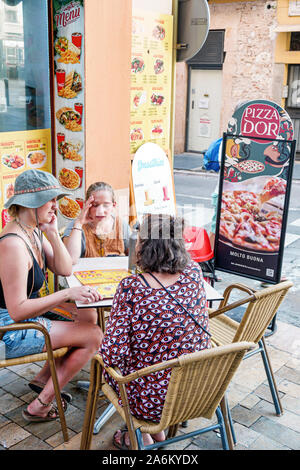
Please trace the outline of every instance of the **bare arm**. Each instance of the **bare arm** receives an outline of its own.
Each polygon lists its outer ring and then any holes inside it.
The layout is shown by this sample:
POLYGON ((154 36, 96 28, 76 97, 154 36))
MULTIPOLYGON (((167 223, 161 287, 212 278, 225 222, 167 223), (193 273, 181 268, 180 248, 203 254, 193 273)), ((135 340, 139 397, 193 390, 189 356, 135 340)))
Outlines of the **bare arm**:
POLYGON ((27 299, 27 290, 28 272, 32 265, 31 257, 26 248, 23 241, 11 236, 11 239, 1 241, 0 246, 0 277, 2 285, 7 309, 12 319, 16 322, 39 316, 57 306, 63 302, 70 300, 76 300, 86 302, 94 302, 100 300, 100 297, 96 290, 83 286, 62 290, 41 298, 31 299, 27 299))
POLYGON ((57 223, 57 219, 55 215, 54 215, 50 223, 45 224, 41 224, 39 228, 43 231, 47 238, 48 239, 43 238, 43 246, 45 253, 47 264, 51 271, 58 275, 67 276, 71 274, 72 270, 72 261, 69 254, 61 240, 58 231, 57 223))
POLYGON ((63 242, 67 249, 71 257, 73 265, 77 263, 81 255, 82 226, 90 221, 89 216, 89 210, 95 197, 91 196, 84 204, 81 212, 77 219, 75 220, 74 225, 70 234, 68 237, 64 237, 63 242))

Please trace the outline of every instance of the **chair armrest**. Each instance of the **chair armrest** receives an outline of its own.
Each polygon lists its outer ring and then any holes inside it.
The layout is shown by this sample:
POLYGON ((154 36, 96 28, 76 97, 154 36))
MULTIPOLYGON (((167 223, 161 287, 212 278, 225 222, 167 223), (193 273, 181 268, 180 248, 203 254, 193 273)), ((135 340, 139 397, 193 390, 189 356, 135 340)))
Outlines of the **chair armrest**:
POLYGON ((223 308, 226 304, 227 305, 229 298, 233 290, 235 289, 248 293, 249 295, 253 295, 255 292, 256 291, 252 289, 245 285, 240 283, 236 283, 236 284, 229 285, 224 291, 223 295, 223 299, 220 303, 220 304, 219 308, 223 308))
POLYGON ((155 364, 136 371, 130 374, 123 376, 117 367, 105 367, 102 356, 98 352, 93 359, 99 362, 103 368, 117 383, 124 384, 128 383, 136 379, 167 368, 173 367, 178 364, 177 358, 166 361, 162 363, 155 364))
POLYGON ((36 329, 42 332, 44 335, 49 337, 49 334, 47 330, 42 324, 34 322, 27 322, 21 323, 23 322, 17 322, 19 323, 14 323, 4 326, 0 326, 0 334, 3 333, 3 334, 9 331, 14 331, 26 329, 36 329))
MULTIPOLYGON (((249 296, 241 299, 230 304, 224 305, 224 302, 222 302, 223 306, 221 306, 217 309, 208 309, 209 317, 209 319, 211 319, 226 312, 234 309, 242 305, 250 302, 255 300, 255 297, 253 293, 250 294, 250 288, 249 291, 249 296)), ((227 295, 226 302, 228 301, 228 297, 227 295)))
POLYGON ((49 333, 45 327, 41 324, 37 322, 17 322, 19 323, 15 323, 0 327, 0 339, 2 338, 5 333, 9 331, 13 331, 29 329, 34 329, 38 330, 44 335, 45 339, 45 344, 48 351, 50 346, 51 350, 52 348, 51 341, 49 333))

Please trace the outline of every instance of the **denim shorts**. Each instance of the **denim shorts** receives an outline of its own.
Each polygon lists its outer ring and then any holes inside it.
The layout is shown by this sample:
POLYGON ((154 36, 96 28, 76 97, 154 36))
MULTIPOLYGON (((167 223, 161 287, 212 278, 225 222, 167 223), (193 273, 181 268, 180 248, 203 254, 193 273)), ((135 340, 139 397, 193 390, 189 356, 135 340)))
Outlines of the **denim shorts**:
MULTIPOLYGON (((6 346, 6 359, 13 358, 34 354, 41 353, 45 345, 45 342, 43 333, 35 329, 26 329, 24 330, 20 330, 10 331, 4 334, 2 341, 4 341, 6 346)), ((24 322, 33 322, 42 324, 47 330, 49 333, 52 325, 52 320, 43 316, 42 316, 31 319, 24 320, 24 322)), ((6 309, 0 309, 0 326, 5 326, 14 323, 6 309)))

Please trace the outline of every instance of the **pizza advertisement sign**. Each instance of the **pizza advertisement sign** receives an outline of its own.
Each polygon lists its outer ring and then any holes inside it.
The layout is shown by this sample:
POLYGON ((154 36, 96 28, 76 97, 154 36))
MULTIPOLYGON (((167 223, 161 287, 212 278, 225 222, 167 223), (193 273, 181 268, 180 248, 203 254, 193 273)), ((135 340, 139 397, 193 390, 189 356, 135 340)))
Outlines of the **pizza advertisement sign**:
POLYGON ((258 100, 245 103, 236 110, 229 122, 227 132, 223 134, 222 159, 220 173, 219 191, 215 251, 215 269, 275 284, 280 281, 286 226, 295 149, 295 140, 293 140, 293 128, 291 120, 286 111, 276 104, 265 100, 258 100))

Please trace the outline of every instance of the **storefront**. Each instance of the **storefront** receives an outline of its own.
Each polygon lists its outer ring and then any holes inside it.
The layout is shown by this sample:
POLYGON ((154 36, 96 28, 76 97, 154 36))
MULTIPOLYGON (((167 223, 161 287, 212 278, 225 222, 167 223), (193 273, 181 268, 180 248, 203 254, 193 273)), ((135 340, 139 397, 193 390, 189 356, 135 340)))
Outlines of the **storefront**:
MULTIPOLYGON (((130 110, 131 6, 131 1, 119 0, 112 2, 93 0, 0 0, 0 179, 2 226, 6 223, 6 214, 2 206, 11 194, 16 176, 25 169, 34 168, 53 172, 70 190, 74 204, 70 203, 65 214, 72 217, 80 208, 86 186, 97 180, 109 181, 118 190, 128 191, 130 164, 130 144, 129 140, 130 110), (71 116, 76 118, 72 125, 71 116), (62 87, 62 77, 66 78, 62 87), (66 116, 71 119, 68 125, 66 116), (68 53, 63 56, 64 48, 68 53)), ((61 218, 60 225, 68 224, 68 218, 61 218)))
POLYGON ((64 226, 78 214, 87 187, 96 180, 109 182, 115 189, 123 214, 129 216, 129 188, 131 161, 136 150, 145 142, 157 142, 171 158, 172 150, 172 106, 174 66, 174 37, 173 33, 175 2, 171 0, 148 2, 141 0, 16 0, 0 0, 0 202, 3 227, 8 217, 2 206, 11 194, 16 176, 25 169, 34 168, 52 172, 71 193, 71 198, 61 201, 58 214, 60 227, 64 226))

